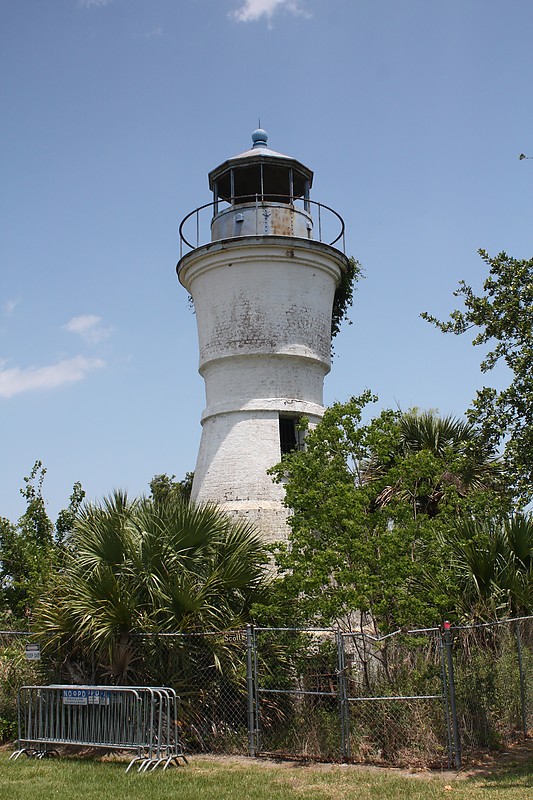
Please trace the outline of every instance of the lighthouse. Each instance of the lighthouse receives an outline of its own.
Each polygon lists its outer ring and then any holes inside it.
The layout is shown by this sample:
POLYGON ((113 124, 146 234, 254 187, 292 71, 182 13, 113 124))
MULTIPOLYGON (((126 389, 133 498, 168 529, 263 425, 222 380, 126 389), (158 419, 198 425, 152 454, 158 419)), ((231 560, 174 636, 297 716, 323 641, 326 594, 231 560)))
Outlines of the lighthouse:
POLYGON ((344 224, 339 214, 311 198, 313 172, 299 161, 270 149, 266 132, 260 128, 252 134, 252 148, 229 159, 208 173, 212 201, 188 214, 180 225, 180 259, 177 266, 178 279, 192 297, 197 321, 199 348, 199 371, 205 382, 206 405, 201 418, 202 434, 193 481, 192 501, 215 502, 226 512, 253 523, 268 541, 285 538, 287 533, 283 486, 274 483, 267 470, 281 460, 283 454, 304 446, 299 422, 304 416, 313 427, 323 415, 323 381, 331 366, 331 322, 335 293, 348 262, 344 251, 344 224))

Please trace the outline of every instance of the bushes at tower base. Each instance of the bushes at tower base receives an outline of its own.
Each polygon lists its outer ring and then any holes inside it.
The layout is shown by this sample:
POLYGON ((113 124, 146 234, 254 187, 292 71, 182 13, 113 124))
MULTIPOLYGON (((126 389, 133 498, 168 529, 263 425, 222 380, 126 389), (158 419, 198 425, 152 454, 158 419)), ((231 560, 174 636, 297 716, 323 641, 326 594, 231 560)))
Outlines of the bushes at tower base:
MULTIPOLYGON (((131 682, 142 668, 140 661, 141 649, 147 655, 147 645, 141 646, 135 634, 192 633, 198 631, 223 631, 244 626, 249 619, 252 604, 264 599, 267 586, 266 555, 261 539, 248 525, 232 521, 212 506, 195 506, 172 494, 130 501, 124 492, 116 492, 101 503, 86 505, 78 515, 72 537, 72 551, 61 572, 56 575, 47 597, 39 606, 36 626, 45 636, 43 652, 47 658, 58 652, 64 654, 63 672, 70 670, 74 681, 131 682)), ((218 657, 226 657, 223 647, 218 657)))
POLYGON ((337 403, 327 410, 318 426, 307 433, 305 450, 291 452, 272 470, 274 479, 285 484, 290 530, 288 542, 277 547, 275 557, 280 576, 275 589, 276 601, 262 612, 272 618, 294 619, 297 613, 305 623, 331 624, 338 621, 350 625, 350 617, 364 611, 382 634, 403 627, 440 624, 445 617, 456 619, 490 613, 489 606, 465 609, 461 606, 462 584, 453 560, 457 555, 457 543, 470 541, 473 548, 483 545, 484 527, 472 533, 459 527, 464 520, 506 518, 512 510, 512 498, 506 486, 505 475, 495 453, 468 422, 430 412, 385 410, 367 424, 363 420, 367 404, 377 399, 368 392, 343 404, 337 403))

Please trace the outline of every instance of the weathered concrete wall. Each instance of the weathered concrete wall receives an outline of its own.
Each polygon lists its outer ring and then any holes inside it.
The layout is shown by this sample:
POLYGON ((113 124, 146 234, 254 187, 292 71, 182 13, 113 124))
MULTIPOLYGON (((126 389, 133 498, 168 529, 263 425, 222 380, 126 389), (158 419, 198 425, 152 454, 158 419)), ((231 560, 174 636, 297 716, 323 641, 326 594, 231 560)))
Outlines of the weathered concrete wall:
POLYGON ((266 470, 280 460, 279 412, 305 414, 315 424, 323 414, 323 380, 330 368, 330 334, 333 297, 345 259, 337 250, 318 242, 272 236, 253 236, 205 245, 184 257, 179 266, 180 280, 193 297, 197 319, 200 355, 199 369, 206 386, 206 407, 202 416, 203 429, 193 488, 193 499, 218 501, 225 509, 257 524, 268 539, 283 537, 286 531, 286 510, 282 507, 283 487, 273 483, 266 470))
MULTIPOLYGON (((204 419, 202 437, 195 474, 194 496, 198 502, 216 500, 224 510, 257 524, 268 540, 284 538, 286 534, 286 510, 283 505, 284 488, 272 482, 267 470, 280 460, 278 411, 247 410, 220 414, 204 419)), ((318 417, 313 417, 313 421, 318 421, 318 417)))
POLYGON ((260 202, 256 204, 239 204, 237 208, 232 206, 221 211, 213 220, 211 224, 211 240, 215 241, 242 236, 259 235, 274 235, 312 238, 313 221, 311 215, 304 210, 285 203, 265 202, 260 202))

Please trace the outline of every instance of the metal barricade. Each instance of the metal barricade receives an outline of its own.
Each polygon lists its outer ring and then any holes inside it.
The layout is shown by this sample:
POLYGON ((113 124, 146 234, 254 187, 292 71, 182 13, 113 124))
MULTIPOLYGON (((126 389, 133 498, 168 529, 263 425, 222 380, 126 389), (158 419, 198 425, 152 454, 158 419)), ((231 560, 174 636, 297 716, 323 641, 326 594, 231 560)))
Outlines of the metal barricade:
POLYGON ((168 687, 139 687, 50 685, 50 686, 21 686, 18 696, 18 748, 9 758, 16 759, 23 753, 31 757, 43 758, 57 752, 57 746, 78 746, 133 751, 134 756, 126 769, 127 773, 135 762, 139 771, 147 771, 161 766, 164 770, 171 765, 179 766, 180 759, 187 763, 179 737, 177 714, 178 698, 175 691, 168 687))

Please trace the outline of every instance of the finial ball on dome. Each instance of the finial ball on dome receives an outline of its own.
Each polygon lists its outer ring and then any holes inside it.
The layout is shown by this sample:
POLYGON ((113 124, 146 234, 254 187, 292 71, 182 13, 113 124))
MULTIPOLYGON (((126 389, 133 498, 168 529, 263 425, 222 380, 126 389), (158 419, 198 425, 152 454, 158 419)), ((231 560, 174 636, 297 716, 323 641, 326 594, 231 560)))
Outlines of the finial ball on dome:
POLYGON ((266 146, 268 138, 267 132, 261 128, 257 128, 252 134, 253 147, 260 146, 266 146))

